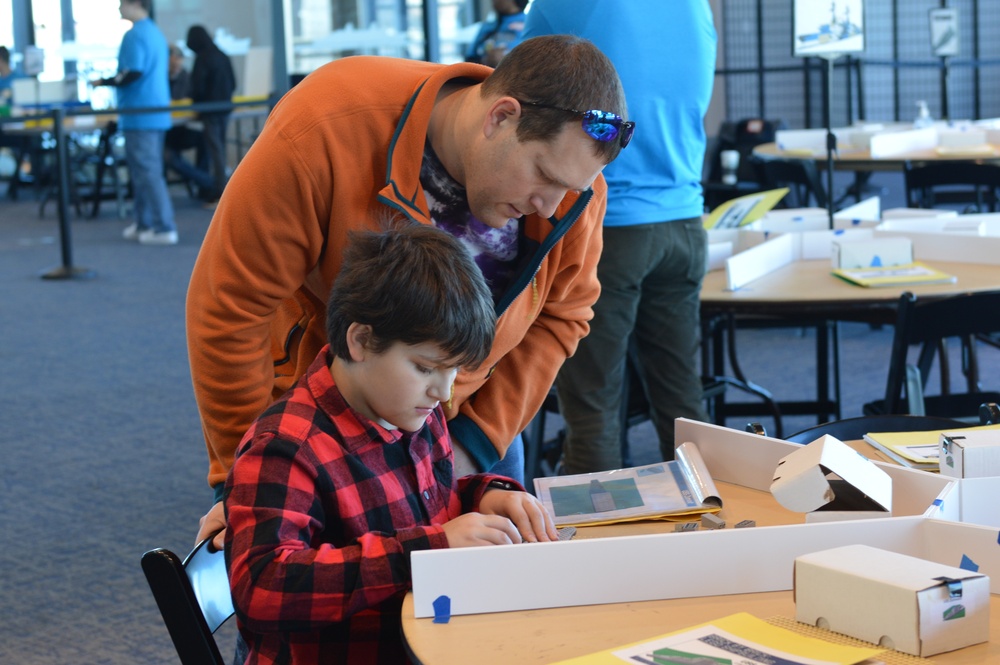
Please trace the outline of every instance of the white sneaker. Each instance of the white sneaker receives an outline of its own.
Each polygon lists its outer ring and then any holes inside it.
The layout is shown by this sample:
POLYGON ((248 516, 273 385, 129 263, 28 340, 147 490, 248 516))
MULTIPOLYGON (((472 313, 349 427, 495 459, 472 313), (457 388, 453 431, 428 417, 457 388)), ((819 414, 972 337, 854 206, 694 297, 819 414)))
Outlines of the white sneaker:
POLYGON ((127 240, 137 240, 139 235, 139 229, 137 223, 133 223, 125 228, 122 233, 122 237, 127 240))
POLYGON ((138 233, 138 243, 146 245, 173 245, 177 244, 179 239, 176 231, 157 232, 152 229, 145 229, 138 233))

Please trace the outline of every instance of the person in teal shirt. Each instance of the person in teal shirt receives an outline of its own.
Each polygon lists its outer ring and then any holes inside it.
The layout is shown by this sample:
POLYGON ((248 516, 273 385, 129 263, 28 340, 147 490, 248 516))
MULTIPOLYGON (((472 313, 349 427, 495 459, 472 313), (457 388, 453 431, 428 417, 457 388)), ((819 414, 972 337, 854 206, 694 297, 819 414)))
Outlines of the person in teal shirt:
POLYGON ((703 200, 701 174, 706 142, 704 120, 713 90, 717 37, 708 0, 665 1, 661 0, 535 0, 529 13, 523 39, 549 34, 570 34, 590 40, 612 61, 625 89, 628 112, 636 127, 631 147, 603 170, 609 192, 603 230, 604 248, 597 268, 601 289, 588 334, 560 370, 556 380, 560 410, 568 427, 563 449, 564 472, 574 474, 622 467, 620 414, 625 364, 632 338, 664 460, 674 458, 674 418, 707 420, 697 355, 700 344, 700 289, 706 265, 706 233, 702 226, 703 200))
MULTIPOLYGON (((161 112, 120 114, 119 125, 125 137, 125 152, 134 194, 135 222, 123 231, 123 238, 151 245, 172 245, 178 242, 174 213, 164 174, 163 157, 165 135, 172 123, 169 109, 161 112)), ((134 23, 132 28, 124 35, 118 57, 118 71, 116 76, 96 81, 94 85, 108 85, 116 88, 119 110, 170 106, 168 63, 169 48, 165 37, 150 17, 152 0, 120 0, 121 17, 134 23)))
POLYGON ((466 51, 466 61, 489 65, 494 68, 503 56, 520 42, 525 24, 525 10, 529 0, 493 0, 495 16, 492 20, 484 21, 476 37, 466 51))
POLYGON ((12 105, 12 85, 16 75, 11 66, 9 50, 4 46, 0 46, 0 108, 12 105))

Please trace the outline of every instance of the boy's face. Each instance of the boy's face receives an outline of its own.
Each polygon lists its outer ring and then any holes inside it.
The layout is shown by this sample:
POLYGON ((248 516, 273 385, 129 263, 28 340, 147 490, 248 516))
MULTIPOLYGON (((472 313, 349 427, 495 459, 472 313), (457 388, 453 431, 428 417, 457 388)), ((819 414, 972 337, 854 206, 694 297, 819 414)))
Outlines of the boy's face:
POLYGON ((338 386, 350 406, 372 420, 386 427, 412 432, 419 430, 439 403, 448 401, 458 369, 437 344, 429 342, 413 345, 395 342, 379 355, 367 349, 361 350, 362 357, 351 365, 351 386, 338 386))

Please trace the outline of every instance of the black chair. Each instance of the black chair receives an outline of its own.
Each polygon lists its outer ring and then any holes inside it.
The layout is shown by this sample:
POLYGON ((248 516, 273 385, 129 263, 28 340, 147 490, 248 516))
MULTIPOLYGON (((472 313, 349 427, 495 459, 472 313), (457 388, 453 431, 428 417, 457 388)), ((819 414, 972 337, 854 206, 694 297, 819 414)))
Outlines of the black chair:
POLYGON ((788 188, 790 193, 779 203, 779 207, 788 207, 792 208, 809 207, 811 199, 816 207, 825 208, 827 204, 827 194, 822 184, 816 164, 813 160, 764 159, 754 155, 750 159, 752 167, 756 170, 758 180, 765 189, 788 188))
POLYGON ((980 385, 975 336, 1000 331, 1000 292, 968 294, 941 299, 920 301, 911 293, 903 293, 899 302, 885 392, 882 399, 865 404, 862 411, 867 415, 915 413, 959 419, 975 419, 981 404, 1000 401, 1000 392, 982 390, 980 385), (942 367, 942 394, 929 396, 925 394, 929 374, 942 340, 956 337, 963 340, 963 369, 968 390, 963 393, 948 392, 947 369, 942 367), (908 370, 907 355, 909 347, 922 346, 917 363, 908 370))
POLYGON ((916 165, 911 162, 904 163, 904 177, 907 206, 917 208, 933 208, 942 205, 966 205, 962 212, 996 212, 1000 187, 1000 166, 966 161, 933 162, 916 165))
POLYGON ((141 559, 142 568, 180 659, 181 665, 225 665, 214 638, 214 633, 234 612, 223 551, 211 548, 210 539, 205 539, 182 561, 171 551, 161 548, 146 552, 141 559))
POLYGON ((912 432, 957 429, 969 427, 971 423, 941 417, 898 414, 899 415, 880 415, 853 417, 812 426, 788 436, 785 440, 794 443, 807 444, 825 435, 830 435, 842 441, 859 440, 866 434, 872 432, 912 432))
POLYGON ((759 180, 759 176, 751 161, 752 152, 755 146, 776 141, 776 131, 786 128, 786 123, 779 119, 745 118, 735 122, 727 120, 721 124, 718 135, 707 155, 705 174, 702 184, 704 192, 706 209, 711 210, 727 200, 767 189, 759 180), (726 150, 734 150, 740 154, 739 166, 736 172, 737 180, 735 184, 727 184, 722 181, 721 153, 726 150))
MULTIPOLYGON (((67 149, 71 185, 69 198, 76 208, 77 215, 83 216, 83 204, 90 204, 89 217, 94 218, 98 215, 101 202, 105 200, 116 200, 118 217, 124 219, 127 213, 125 200, 130 194, 131 183, 124 173, 126 166, 125 158, 116 147, 118 136, 117 122, 111 121, 98 132, 96 146, 86 145, 82 136, 69 136, 67 149)), ((40 203, 39 216, 43 216, 48 202, 56 200, 58 193, 58 183, 53 182, 46 190, 40 203)))

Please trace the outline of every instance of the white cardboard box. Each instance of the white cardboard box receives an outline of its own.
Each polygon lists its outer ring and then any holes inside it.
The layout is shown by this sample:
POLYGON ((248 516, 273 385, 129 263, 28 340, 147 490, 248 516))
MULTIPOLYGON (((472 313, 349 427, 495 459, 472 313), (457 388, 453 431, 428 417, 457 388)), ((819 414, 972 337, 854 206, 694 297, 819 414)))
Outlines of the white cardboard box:
MULTIPOLYGON (((441 596, 450 597, 452 615, 786 590, 791 590, 794 558, 799 555, 848 544, 863 543, 957 566, 967 557, 993 578, 1000 594, 1000 556, 996 528, 960 523, 959 480, 890 464, 875 463, 892 477, 893 517, 875 520, 851 520, 823 523, 629 536, 519 545, 418 551, 411 555, 415 617, 434 617, 434 600, 441 596)), ((766 493, 779 460, 801 447, 785 441, 682 418, 676 420, 676 443, 695 442, 714 481, 739 485, 766 493)))
POLYGON ((778 462, 770 489, 772 495, 781 505, 790 510, 804 513, 821 512, 819 520, 890 517, 892 508, 892 478, 873 462, 834 437, 825 435, 811 443, 801 447, 778 462))
POLYGON ((832 264, 834 268, 845 268, 849 269, 908 264, 913 262, 913 242, 907 237, 881 237, 864 240, 834 240, 832 250, 832 264))
POLYGON ((978 478, 1000 476, 1000 431, 994 430, 943 432, 940 437, 939 459, 940 472, 944 475, 957 478, 978 478))
POLYGON ((848 545, 797 557, 794 566, 794 590, 797 620, 902 652, 924 657, 987 641, 989 637, 990 579, 979 573, 865 545, 848 545))

